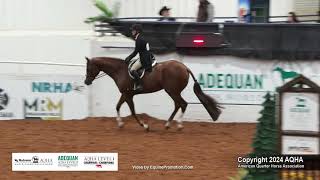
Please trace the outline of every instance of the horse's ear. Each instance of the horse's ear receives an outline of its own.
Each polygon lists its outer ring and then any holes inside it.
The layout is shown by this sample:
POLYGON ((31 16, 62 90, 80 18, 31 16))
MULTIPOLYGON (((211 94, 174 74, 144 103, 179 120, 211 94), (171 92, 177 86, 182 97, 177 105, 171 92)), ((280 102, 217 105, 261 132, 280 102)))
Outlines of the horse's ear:
POLYGON ((85 57, 87 61, 88 64, 90 61, 91 60, 87 57, 85 57))

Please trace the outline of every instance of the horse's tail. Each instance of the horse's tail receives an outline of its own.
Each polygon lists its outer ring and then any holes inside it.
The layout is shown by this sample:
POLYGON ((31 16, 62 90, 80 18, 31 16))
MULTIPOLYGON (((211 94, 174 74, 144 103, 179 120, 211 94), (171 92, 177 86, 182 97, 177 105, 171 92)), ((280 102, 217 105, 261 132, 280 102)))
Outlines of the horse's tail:
POLYGON ((219 105, 216 100, 211 97, 203 92, 193 73, 192 73, 190 69, 188 69, 189 74, 191 75, 194 81, 194 86, 193 88, 194 92, 200 101, 206 109, 209 114, 210 114, 211 118, 215 121, 219 118, 219 116, 221 113, 221 108, 223 107, 219 106, 219 105))

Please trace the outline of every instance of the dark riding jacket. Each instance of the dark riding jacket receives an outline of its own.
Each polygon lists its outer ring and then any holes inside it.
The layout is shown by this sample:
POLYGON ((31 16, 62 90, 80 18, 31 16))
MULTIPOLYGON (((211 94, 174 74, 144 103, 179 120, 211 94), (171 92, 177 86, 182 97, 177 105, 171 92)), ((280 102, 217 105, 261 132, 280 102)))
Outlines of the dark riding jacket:
POLYGON ((140 61, 143 67, 147 71, 151 71, 152 67, 152 60, 153 56, 151 52, 149 50, 149 45, 147 41, 145 40, 141 34, 139 34, 136 40, 135 44, 135 48, 134 52, 131 53, 126 59, 126 61, 129 61, 139 53, 140 59, 140 61))

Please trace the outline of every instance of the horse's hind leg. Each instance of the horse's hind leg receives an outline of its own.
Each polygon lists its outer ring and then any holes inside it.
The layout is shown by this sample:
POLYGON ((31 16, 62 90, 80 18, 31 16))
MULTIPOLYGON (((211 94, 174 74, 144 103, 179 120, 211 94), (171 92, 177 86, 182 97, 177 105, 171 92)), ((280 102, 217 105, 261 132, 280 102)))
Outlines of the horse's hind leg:
POLYGON ((181 109, 181 114, 179 118, 177 120, 178 123, 177 126, 179 130, 184 128, 183 127, 182 119, 186 110, 188 104, 181 96, 180 94, 180 102, 179 100, 181 109))
POLYGON ((134 106, 133 97, 134 96, 128 96, 130 97, 126 98, 126 101, 130 109, 132 114, 140 126, 144 127, 148 132, 149 128, 148 124, 140 121, 136 115, 134 106))
POLYGON ((117 114, 117 118, 116 118, 118 125, 119 128, 121 128, 125 125, 124 124, 121 118, 120 113, 120 109, 122 105, 125 101, 126 97, 125 99, 125 95, 122 94, 117 104, 116 108, 117 114))
POLYGON ((180 117, 177 119, 178 125, 178 129, 182 129, 183 127, 182 122, 182 118, 186 109, 187 105, 187 102, 182 98, 180 93, 178 94, 172 94, 168 93, 173 100, 175 104, 175 108, 173 112, 169 118, 166 124, 165 125, 165 126, 167 130, 170 126, 171 121, 175 118, 174 117, 176 114, 179 108, 181 108, 182 113, 180 117))
POLYGON ((168 129, 170 128, 171 121, 172 121, 178 110, 180 108, 179 103, 178 104, 172 96, 173 101, 174 99, 175 104, 175 108, 168 120, 165 125, 165 128, 168 129))

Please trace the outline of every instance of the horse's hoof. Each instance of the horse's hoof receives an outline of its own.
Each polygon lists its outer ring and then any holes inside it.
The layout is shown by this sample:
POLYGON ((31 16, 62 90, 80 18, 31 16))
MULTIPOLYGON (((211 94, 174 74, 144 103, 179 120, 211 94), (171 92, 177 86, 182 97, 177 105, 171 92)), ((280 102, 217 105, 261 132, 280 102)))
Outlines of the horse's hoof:
POLYGON ((166 122, 165 124, 165 128, 167 131, 170 127, 170 122, 166 122))
POLYGON ((178 124, 177 127, 180 132, 184 127, 182 124, 178 124))
POLYGON ((119 130, 120 129, 124 127, 124 123, 123 122, 119 122, 118 125, 119 130))
POLYGON ((150 132, 148 131, 150 130, 148 124, 144 124, 143 126, 146 132, 150 132))

